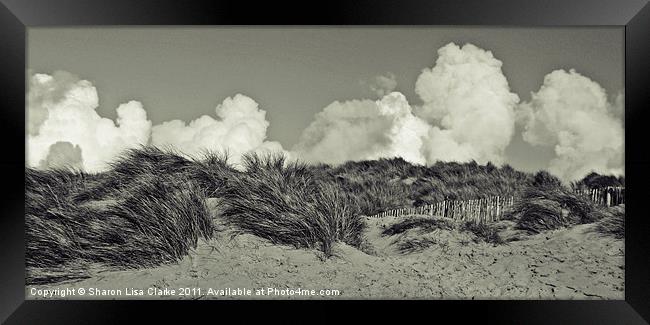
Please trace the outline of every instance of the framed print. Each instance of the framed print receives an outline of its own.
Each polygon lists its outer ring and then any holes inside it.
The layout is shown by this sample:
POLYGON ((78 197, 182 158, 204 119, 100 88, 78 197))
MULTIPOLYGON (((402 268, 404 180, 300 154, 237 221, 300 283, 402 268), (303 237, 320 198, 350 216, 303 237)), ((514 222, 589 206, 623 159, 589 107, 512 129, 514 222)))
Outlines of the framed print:
POLYGON ((649 318, 647 219, 642 217, 649 160, 645 143, 650 6, 643 1, 495 2, 358 1, 302 5, 191 1, 3 1, 1 8, 3 133, 8 150, 4 153, 2 320, 9 324, 125 322, 136 312, 148 322, 167 319, 161 309, 191 315, 240 307, 246 320, 271 314, 245 312, 254 308, 322 310, 348 308, 383 318, 428 310, 462 321, 522 324, 645 324, 649 318))

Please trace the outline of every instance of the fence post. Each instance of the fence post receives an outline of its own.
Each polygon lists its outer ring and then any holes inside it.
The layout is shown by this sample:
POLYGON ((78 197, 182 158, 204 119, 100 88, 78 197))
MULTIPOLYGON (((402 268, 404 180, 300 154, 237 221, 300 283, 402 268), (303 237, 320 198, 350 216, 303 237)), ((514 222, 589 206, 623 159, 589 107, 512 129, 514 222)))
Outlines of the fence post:
POLYGON ((488 212, 486 220, 486 222, 490 222, 492 218, 492 215, 494 211, 493 197, 489 197, 488 199, 487 197, 488 207, 488 212))
POLYGON ((475 212, 474 200, 470 200, 469 203, 469 208, 468 219, 474 220, 475 212))
POLYGON ((451 201, 452 218, 452 219, 456 219, 456 208, 457 202, 458 201, 455 200, 451 201))
POLYGON ((441 216, 446 217, 447 217, 446 208, 446 200, 443 200, 442 205, 442 211, 441 216))
POLYGON ((591 198, 592 196, 591 200, 595 202, 596 200, 596 193, 595 195, 596 190, 594 189, 592 189, 591 198))
POLYGON ((482 222, 486 220, 489 214, 489 202, 487 198, 484 198, 484 212, 483 216, 481 220, 482 222))
POLYGON ((476 200, 472 200, 472 215, 471 220, 476 220, 477 216, 478 209, 477 208, 477 202, 476 200))
POLYGON ((448 208, 449 214, 452 220, 453 218, 454 220, 454 201, 450 200, 448 203, 448 208))

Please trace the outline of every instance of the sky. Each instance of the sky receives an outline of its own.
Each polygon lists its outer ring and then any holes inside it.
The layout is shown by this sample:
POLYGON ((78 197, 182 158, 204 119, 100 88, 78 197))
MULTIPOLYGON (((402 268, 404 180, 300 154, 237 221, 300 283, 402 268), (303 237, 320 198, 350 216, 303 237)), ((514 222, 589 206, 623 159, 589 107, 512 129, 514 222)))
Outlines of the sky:
MULTIPOLYGON (((178 125, 155 126, 174 119, 189 122, 203 115, 215 116, 215 107, 221 106, 220 117, 204 123, 221 123, 235 118, 227 111, 244 108, 254 114, 260 109, 267 113, 246 119, 250 129, 265 131, 251 136, 258 146, 300 149, 315 160, 327 153, 329 147, 324 139, 333 137, 334 130, 345 118, 339 113, 348 110, 362 112, 354 100, 378 101, 392 90, 400 92, 407 103, 405 110, 389 113, 410 117, 391 126, 411 130, 420 126, 420 118, 430 125, 440 125, 439 130, 422 129, 421 134, 394 140, 405 145, 422 137, 467 127, 464 121, 450 122, 438 115, 456 116, 453 109, 440 108, 458 101, 453 98, 440 101, 439 93, 423 99, 424 80, 418 95, 416 83, 426 69, 432 69, 440 55, 439 50, 452 42, 462 48, 460 52, 450 49, 449 56, 460 55, 471 62, 477 57, 488 66, 495 62, 481 51, 490 51, 494 58, 502 63, 499 71, 486 70, 497 85, 501 83, 501 73, 505 78, 505 89, 518 96, 516 103, 494 99, 495 110, 503 109, 505 115, 526 111, 528 117, 518 118, 512 131, 493 135, 499 139, 485 145, 494 147, 490 153, 476 147, 477 140, 459 140, 466 136, 454 134, 454 152, 466 152, 465 157, 500 159, 518 169, 532 171, 560 164, 562 159, 574 161, 588 149, 575 151, 575 146, 591 147, 582 140, 575 140, 566 148, 567 139, 549 139, 549 133, 565 134, 549 116, 567 100, 552 100, 553 86, 571 89, 573 81, 586 86, 578 88, 591 95, 590 81, 601 86, 609 101, 615 104, 617 95, 624 92, 624 32, 622 28, 517 28, 433 27, 328 27, 306 28, 235 27, 61 28, 29 28, 27 68, 30 74, 52 74, 56 71, 64 71, 92 83, 98 95, 96 113, 113 121, 119 117, 116 108, 125 103, 142 106, 153 129, 153 142, 174 141, 189 131, 178 125), (567 71, 567 76, 559 75, 544 79, 558 68, 567 71), (477 46, 479 53, 462 47, 467 43, 477 46), (531 92, 539 92, 541 99, 533 100, 531 92), (254 101, 234 97, 238 93, 254 101), (318 116, 327 106, 330 113, 318 116), (543 93, 539 87, 550 83, 543 93), (331 107, 338 100, 342 107, 331 107), (463 141, 469 141, 474 147, 464 145, 463 141), (411 110, 418 120, 410 119, 411 110)), ((344 150, 340 158, 365 158, 402 151, 389 146, 364 156, 353 156, 360 149, 351 145, 347 157, 344 150)), ((588 129, 610 123, 594 117, 592 125, 565 125, 570 134, 589 135, 588 129)), ((378 126, 366 123, 365 133, 337 135, 343 140, 347 136, 367 137, 376 135, 378 126)), ((429 162, 443 154, 424 150, 412 158, 429 162)), ((599 100, 581 98, 576 105, 604 107, 599 100)), ((436 81, 455 77, 445 71, 434 70, 431 75, 436 81)), ((144 135, 125 130, 130 135, 119 139, 143 139, 144 135)), ((599 148, 588 152, 595 157, 610 149, 599 148)), ((579 118, 584 115, 568 112, 575 106, 569 106, 565 117, 579 118)), ((438 147, 445 143, 435 140, 438 147)))

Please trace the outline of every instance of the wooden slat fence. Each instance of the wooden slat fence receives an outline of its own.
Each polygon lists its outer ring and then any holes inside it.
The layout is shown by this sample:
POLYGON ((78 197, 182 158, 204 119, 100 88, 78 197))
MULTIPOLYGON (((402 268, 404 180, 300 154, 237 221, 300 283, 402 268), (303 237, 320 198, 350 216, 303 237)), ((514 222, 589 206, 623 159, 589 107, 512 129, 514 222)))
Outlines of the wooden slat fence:
POLYGON ((497 196, 471 200, 447 200, 428 205, 416 207, 395 209, 382 212, 370 217, 378 218, 389 217, 397 217, 416 214, 434 216, 440 216, 463 221, 474 221, 480 223, 498 221, 501 217, 506 209, 514 204, 514 197, 508 197, 497 196))
POLYGON ((625 187, 603 187, 605 188, 587 189, 574 189, 574 193, 581 195, 587 196, 590 200, 598 204, 606 206, 614 206, 626 203, 625 202, 625 187))
MULTIPOLYGON (((398 217, 417 214, 421 215, 440 216, 463 221, 474 221, 479 223, 497 221, 502 217, 505 210, 514 204, 514 197, 509 197, 495 196, 486 198, 470 200, 447 200, 428 205, 416 207, 394 209, 381 212, 370 217, 376 218, 391 217, 398 217)), ((607 206, 613 206, 625 203, 625 187, 606 187, 597 189, 575 189, 574 192, 578 194, 588 196, 593 202, 607 206)))

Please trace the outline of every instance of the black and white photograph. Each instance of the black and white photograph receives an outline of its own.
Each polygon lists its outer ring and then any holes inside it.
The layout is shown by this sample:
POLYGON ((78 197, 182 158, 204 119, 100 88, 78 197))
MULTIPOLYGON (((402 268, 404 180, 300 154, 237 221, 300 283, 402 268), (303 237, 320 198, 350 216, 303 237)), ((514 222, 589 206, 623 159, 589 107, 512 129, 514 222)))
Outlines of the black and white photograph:
POLYGON ((621 27, 369 26, 142 26, 31 27, 26 32, 25 155, 25 300, 315 299, 320 300, 376 299, 489 300, 625 300, 625 30, 621 27))

